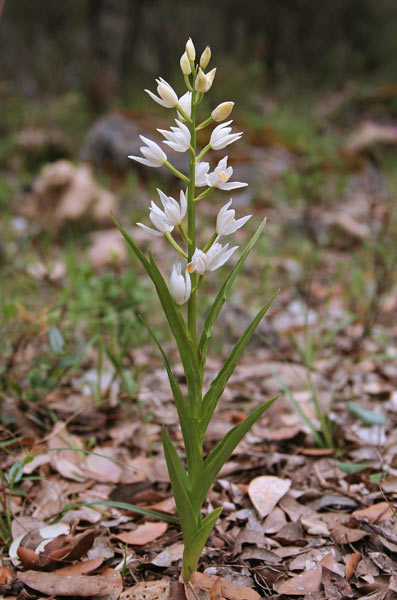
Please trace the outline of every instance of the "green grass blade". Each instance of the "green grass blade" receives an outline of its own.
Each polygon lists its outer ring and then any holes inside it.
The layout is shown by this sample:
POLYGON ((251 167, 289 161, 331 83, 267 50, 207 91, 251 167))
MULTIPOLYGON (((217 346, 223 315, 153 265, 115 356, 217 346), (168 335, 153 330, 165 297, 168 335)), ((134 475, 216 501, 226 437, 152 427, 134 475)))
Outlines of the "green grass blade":
POLYGON ((222 394, 229 379, 238 363, 245 348, 255 331, 264 315, 272 304, 277 294, 277 291, 265 306, 259 312, 239 339, 222 368, 219 372, 217 376, 213 381, 203 400, 201 426, 201 431, 203 437, 206 430, 222 394))
POLYGON ((237 275, 240 268, 246 259, 251 250, 258 240, 266 224, 266 219, 264 219, 242 253, 239 259, 225 281, 217 296, 206 317, 203 327, 203 329, 199 344, 199 350, 201 357, 201 367, 204 368, 208 346, 212 336, 214 324, 219 313, 228 296, 232 285, 237 275))
POLYGON ((204 461, 204 467, 199 478, 192 487, 191 496, 194 510, 198 510, 201 506, 205 499, 209 490, 219 471, 229 458, 233 451, 251 427, 273 403, 278 397, 277 395, 256 409, 242 422, 229 431, 223 439, 204 461))
POLYGON ((193 533, 193 535, 186 541, 183 556, 183 576, 185 583, 187 583, 192 573, 197 570, 197 565, 206 542, 214 526, 222 511, 222 507, 219 507, 206 516, 202 523, 201 527, 193 533))
POLYGON ((179 519, 176 517, 141 507, 128 503, 109 500, 92 500, 94 501, 80 502, 73 502, 66 504, 63 508, 49 524, 55 524, 60 521, 65 514, 71 510, 75 510, 81 507, 88 506, 107 506, 121 509, 140 514, 160 520, 172 523, 179 524, 179 519))
POLYGON ((171 441, 163 426, 162 434, 163 446, 169 475, 180 522, 183 534, 185 540, 191 536, 197 528, 199 524, 199 520, 200 516, 199 511, 194 512, 188 491, 189 481, 185 470, 171 441))
POLYGON ((202 459, 202 450, 199 441, 199 436, 192 417, 191 407, 184 395, 172 372, 170 364, 166 355, 157 337, 147 323, 140 316, 154 342, 157 346, 162 356, 169 380, 180 423, 186 451, 189 473, 194 473, 197 469, 201 467, 202 459))
POLYGON ((321 448, 325 448, 326 446, 325 442, 319 432, 317 431, 312 422, 306 415, 299 404, 295 399, 291 390, 280 377, 275 371, 272 371, 273 375, 279 384, 283 391, 287 396, 296 411, 303 421, 307 426, 310 430, 313 437, 317 445, 321 448))

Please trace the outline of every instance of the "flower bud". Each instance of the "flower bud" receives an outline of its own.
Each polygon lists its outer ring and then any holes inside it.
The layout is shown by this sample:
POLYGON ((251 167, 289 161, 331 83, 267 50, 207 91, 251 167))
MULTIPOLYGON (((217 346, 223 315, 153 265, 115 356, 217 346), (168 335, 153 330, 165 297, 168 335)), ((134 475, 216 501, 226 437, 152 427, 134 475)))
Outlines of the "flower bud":
POLYGON ((190 75, 191 73, 191 65, 186 50, 181 57, 180 60, 180 64, 181 70, 183 75, 190 75))
POLYGON ((207 92, 211 87, 215 76, 216 68, 212 69, 208 74, 205 74, 199 66, 199 71, 195 83, 195 91, 204 93, 207 92))
POLYGON ((226 102, 224 102, 220 104, 212 111, 211 116, 215 122, 220 122, 226 119, 230 114, 234 106, 234 102, 230 101, 226 102))
POLYGON ((200 65, 203 70, 205 70, 211 58, 211 52, 210 47, 211 46, 207 45, 200 58, 200 65))
POLYGON ((190 61, 194 61, 196 56, 196 53, 194 45, 191 38, 189 38, 186 44, 186 50, 187 56, 190 61))

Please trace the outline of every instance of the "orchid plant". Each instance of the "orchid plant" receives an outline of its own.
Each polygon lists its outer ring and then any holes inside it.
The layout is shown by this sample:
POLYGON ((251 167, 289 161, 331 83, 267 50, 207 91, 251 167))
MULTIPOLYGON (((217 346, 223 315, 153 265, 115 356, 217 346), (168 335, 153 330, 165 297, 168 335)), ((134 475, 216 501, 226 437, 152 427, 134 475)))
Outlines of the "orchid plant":
POLYGON ((244 187, 247 183, 232 181, 233 170, 226 155, 211 172, 209 163, 202 160, 209 150, 221 150, 240 139, 242 132, 232 132, 231 120, 226 121, 234 106, 234 102, 223 102, 214 109, 209 117, 197 124, 197 112, 204 95, 212 86, 216 72, 215 68, 205 73, 212 54, 208 45, 196 65, 196 50, 190 38, 179 62, 187 90, 181 98, 163 78, 156 79, 158 96, 149 90, 145 90, 153 100, 165 108, 176 110, 175 124, 168 130, 158 129, 159 133, 164 137, 163 144, 175 152, 189 152, 189 172, 185 174, 175 169, 158 143, 143 136, 142 156, 129 156, 135 161, 154 168, 166 167, 183 183, 178 200, 157 189, 161 208, 153 201, 148 212, 153 228, 141 223, 136 224, 153 236, 164 236, 179 256, 179 260, 173 264, 169 281, 165 280, 151 253, 147 257, 115 219, 116 224, 131 249, 142 264, 155 286, 164 312, 178 348, 187 383, 187 398, 173 374, 169 360, 153 332, 148 328, 163 357, 179 419, 185 447, 186 463, 180 457, 164 427, 162 433, 163 447, 184 541, 183 578, 186 583, 196 569, 201 553, 222 509, 218 507, 203 518, 201 511, 210 488, 220 470, 249 429, 263 414, 276 398, 272 399, 258 407, 242 422, 230 430, 218 445, 205 458, 203 448, 206 431, 225 387, 253 333, 273 301, 274 295, 259 312, 242 335, 217 375, 204 392, 204 376, 207 352, 212 337, 214 324, 240 268, 262 232, 265 224, 264 220, 237 260, 208 311, 198 337, 198 299, 202 282, 207 272, 217 270, 227 262, 239 247, 223 243, 223 238, 232 234, 243 226, 252 215, 236 219, 231 198, 220 208, 216 222, 215 232, 203 246, 199 247, 196 226, 196 207, 216 189, 228 191, 244 187), (208 143, 198 152, 195 134, 214 123, 219 123, 211 132, 208 143), (187 304, 187 316, 183 308, 187 304))

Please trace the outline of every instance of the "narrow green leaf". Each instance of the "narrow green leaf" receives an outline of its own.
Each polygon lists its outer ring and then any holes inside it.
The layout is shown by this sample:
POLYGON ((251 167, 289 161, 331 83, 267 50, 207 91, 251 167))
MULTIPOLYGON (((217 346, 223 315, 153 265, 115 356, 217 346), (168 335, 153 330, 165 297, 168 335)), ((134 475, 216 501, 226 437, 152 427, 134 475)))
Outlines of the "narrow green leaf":
POLYGON ((276 292, 269 301, 259 312, 237 342, 221 370, 219 372, 217 376, 212 382, 209 389, 204 397, 202 410, 201 429, 202 436, 204 436, 206 430, 217 405, 218 401, 224 390, 228 380, 232 374, 240 359, 242 354, 264 315, 267 311, 276 297, 276 292))
POLYGON ((150 254, 150 263, 152 274, 152 279, 155 284, 158 295, 164 311, 177 344, 187 381, 190 402, 201 402, 201 382, 198 357, 193 350, 192 340, 187 330, 186 325, 180 313, 174 300, 171 295, 168 287, 152 256, 150 254))
POLYGON ((74 510, 83 506, 107 506, 121 509, 140 514, 160 520, 172 523, 179 524, 179 519, 173 516, 137 506, 129 503, 109 500, 92 500, 94 501, 80 502, 73 502, 66 504, 63 508, 49 524, 54 524, 60 521, 65 514, 71 510, 74 510))
POLYGON ((279 384, 283 391, 287 396, 294 408, 303 421, 307 426, 310 430, 314 440, 319 447, 322 448, 326 447, 326 445, 320 434, 315 427, 312 422, 307 416, 304 412, 299 404, 296 400, 291 390, 285 383, 282 379, 276 372, 272 370, 273 375, 279 384))
POLYGON ((189 398, 190 402, 199 402, 201 386, 198 359, 193 350, 191 340, 184 321, 164 279, 152 256, 148 260, 134 241, 122 227, 113 214, 111 214, 114 221, 117 227, 125 239, 128 245, 134 253, 145 269, 155 286, 162 307, 176 342, 185 372, 189 390, 189 398))
POLYGON ((162 356, 168 376, 180 423, 186 451, 189 473, 194 473, 197 469, 201 467, 202 461, 202 450, 199 441, 199 436, 194 423, 192 416, 191 408, 173 374, 167 357, 157 337, 149 326, 141 316, 140 318, 145 325, 154 342, 157 346, 162 356))
POLYGON ((266 224, 266 217, 259 226, 257 230, 245 248, 236 264, 226 279, 218 294, 207 315, 203 327, 203 329, 199 344, 199 351, 201 355, 201 366, 204 368, 208 346, 212 336, 214 324, 219 313, 225 301, 226 301, 232 285, 237 275, 240 268, 243 264, 251 250, 258 240, 266 224))
POLYGON ((368 425, 378 425, 385 424, 387 421, 386 417, 382 414, 376 413, 364 408, 356 402, 351 401, 347 402, 347 407, 352 414, 359 419, 364 423, 368 425))
POLYGON ((58 355, 61 354, 65 344, 64 339, 59 329, 55 326, 51 326, 50 330, 49 331, 49 341, 51 348, 54 353, 58 355))
POLYGON ((186 473, 175 449, 163 426, 162 433, 163 447, 169 475, 180 522, 184 539, 188 539, 194 532, 199 524, 199 520, 200 516, 199 511, 194 512, 188 491, 189 480, 186 473))
POLYGON ((204 461, 204 467, 199 478, 194 484, 190 494, 192 501, 194 511, 199 510, 206 497, 209 490, 219 471, 229 458, 235 448, 252 426, 274 402, 279 396, 277 395, 256 409, 242 422, 229 431, 223 439, 204 461))
POLYGON ((353 474, 361 471, 365 469, 369 468, 370 465, 362 463, 362 464, 357 463, 357 464, 338 462, 337 465, 340 470, 345 473, 349 474, 353 474))
POLYGON ((206 542, 214 526, 222 511, 222 507, 219 507, 206 516, 202 523, 201 527, 193 533, 193 535, 186 541, 183 556, 183 576, 185 583, 187 583, 192 573, 197 570, 197 565, 206 542))

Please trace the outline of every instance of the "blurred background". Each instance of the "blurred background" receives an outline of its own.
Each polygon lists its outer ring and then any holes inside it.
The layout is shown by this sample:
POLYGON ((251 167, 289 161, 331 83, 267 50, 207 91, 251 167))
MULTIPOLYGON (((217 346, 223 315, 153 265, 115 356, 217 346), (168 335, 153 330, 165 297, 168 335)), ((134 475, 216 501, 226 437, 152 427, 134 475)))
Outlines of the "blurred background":
MULTIPOLYGON (((189 1, 185 0, 71 0, 67 2, 6 0, 0 24, 0 164, 0 254, 1 276, 0 309, 3 390, 30 402, 71 381, 68 375, 88 377, 98 398, 108 393, 112 382, 118 380, 124 395, 136 395, 138 378, 147 361, 135 351, 147 343, 147 336, 135 314, 150 313, 156 305, 152 290, 136 263, 132 263, 108 214, 112 209, 144 248, 149 244, 168 274, 171 259, 161 240, 150 238, 132 225, 138 220, 148 222, 147 208, 159 185, 170 194, 177 193, 178 185, 165 169, 148 169, 127 159, 128 154, 139 154, 139 133, 155 139, 155 128, 170 126, 170 113, 152 102, 143 90, 155 90, 155 78, 162 75, 181 95, 185 91, 178 64, 187 38, 191 35, 199 53, 210 43, 217 74, 215 85, 202 104, 203 115, 224 100, 235 100, 234 126, 245 132, 243 140, 229 148, 236 180, 249 181, 250 187, 233 196, 238 215, 255 214, 245 231, 235 236, 242 245, 262 217, 268 216, 268 228, 232 297, 224 318, 229 325, 217 348, 223 352, 244 324, 252 312, 276 286, 282 289, 269 320, 256 340, 257 348, 269 348, 280 357, 298 361, 339 352, 360 357, 375 353, 386 356, 396 340, 395 309, 397 119, 397 10, 394 0, 336 0, 320 5, 316 0, 189 1)), ((211 203, 205 201, 201 224, 204 239, 212 232, 214 219, 225 196, 220 193, 211 203)), ((218 280, 210 278, 206 287, 211 298, 218 280)), ((171 156, 181 169, 180 155, 171 156)), ((156 308, 153 318, 163 325, 156 308)), ((213 167, 222 155, 213 157, 213 167)))

